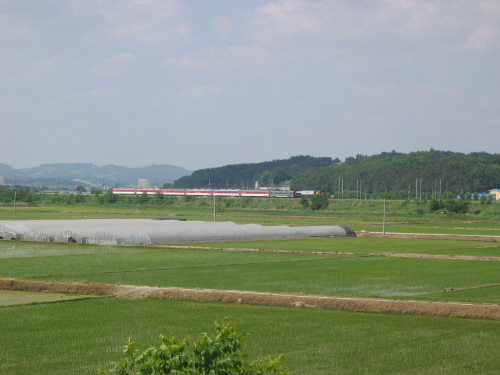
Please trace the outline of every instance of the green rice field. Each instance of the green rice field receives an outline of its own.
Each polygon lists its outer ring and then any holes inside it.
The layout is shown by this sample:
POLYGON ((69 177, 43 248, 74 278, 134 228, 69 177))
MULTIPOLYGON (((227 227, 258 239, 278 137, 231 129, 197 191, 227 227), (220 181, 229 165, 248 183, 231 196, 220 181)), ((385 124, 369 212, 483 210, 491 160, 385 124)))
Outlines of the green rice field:
MULTIPOLYGON (((198 338, 202 332, 211 332, 214 321, 226 317, 240 324, 239 331, 250 333, 246 350, 251 358, 263 358, 267 355, 285 354, 283 363, 291 375, 306 374, 500 374, 500 321, 496 320, 334 310, 300 307, 286 307, 155 299, 93 298, 46 293, 0 291, 0 374, 19 375, 95 374, 98 367, 111 367, 110 362, 122 359, 122 345, 130 336, 138 342, 142 349, 158 343, 158 335, 198 338)), ((500 245, 496 242, 377 238, 352 238, 211 243, 171 247, 108 246, 0 241, 0 278, 16 278, 29 280, 181 287, 366 298, 376 298, 438 302, 442 301, 500 305, 500 261, 391 257, 386 253, 401 253, 500 258, 500 245)), ((270 225, 344 225, 356 230, 382 231, 375 203, 368 215, 328 217, 336 211, 307 214, 298 210, 286 216, 282 211, 254 211, 248 214, 228 208, 219 220, 270 225)), ((81 211, 63 210, 59 207, 36 207, 17 211, 20 219, 134 218, 175 217, 211 221, 210 210, 199 208, 154 209, 82 207, 81 211)), ((387 232, 500 235, 500 225, 494 222, 425 221, 413 216, 394 213, 388 216, 387 232)), ((10 212, 2 207, 0 214, 9 219, 10 212)), ((392 202, 391 209, 396 210, 399 203, 392 202)))
POLYGON ((356 238, 317 239, 297 240, 271 241, 232 242, 197 244, 195 246, 217 249, 227 248, 265 250, 270 250, 312 252, 346 253, 357 254, 381 254, 390 252, 405 253, 444 253, 449 252, 450 256, 456 251, 457 255, 488 256, 500 256, 500 244, 493 242, 463 241, 437 240, 415 239, 380 238, 371 238, 361 237, 356 238))
POLYGON ((269 354, 284 354, 284 364, 291 374, 381 374, 420 374, 441 375, 498 374, 500 359, 497 354, 500 343, 500 325, 497 321, 372 313, 360 313, 332 310, 260 306, 151 299, 132 300, 115 298, 0 308, 0 320, 8 324, 2 324, 0 373, 21 375, 94 374, 97 367, 110 367, 108 363, 121 359, 122 344, 130 336, 144 348, 158 342, 157 336, 161 333, 171 336, 197 338, 203 332, 210 332, 214 321, 227 316, 232 321, 239 322, 239 331, 250 333, 245 350, 251 358, 263 358, 269 354))
POLYGON ((66 301, 70 299, 73 300, 83 298, 90 298, 87 296, 84 297, 65 294, 55 293, 46 293, 48 292, 41 293, 37 292, 15 291, 0 290, 0 306, 9 306, 14 305, 29 304, 51 302, 55 302, 66 301))
MULTIPOLYGON (((495 253, 496 249, 489 242, 412 240, 359 238, 292 241, 248 242, 239 244, 247 248, 293 250, 287 253, 208 250, 104 246, 35 244, 4 242, 0 243, 0 254, 4 254, 0 267, 1 277, 24 278, 38 280, 175 287, 341 296, 354 297, 402 298, 417 295, 424 300, 426 294, 438 293, 445 289, 464 290, 499 283, 500 262, 468 260, 385 257, 381 252, 400 252, 404 249, 412 248, 411 252, 476 254, 495 253), (342 249, 347 249, 346 253, 359 253, 354 256, 334 256, 342 249), (329 247, 332 255, 315 253, 329 247), (302 246, 308 246, 310 254, 297 251, 302 246), (32 247, 39 250, 35 256, 27 256, 34 251, 32 247), (475 244, 479 249, 470 249, 475 244), (372 250, 374 255, 366 256, 372 250)), ((486 301, 477 302, 492 302, 489 296, 486 301)), ((500 297, 493 303, 500 303, 500 297)), ((228 247, 236 245, 229 242, 228 247)), ((213 244, 220 247, 224 244, 213 244)))

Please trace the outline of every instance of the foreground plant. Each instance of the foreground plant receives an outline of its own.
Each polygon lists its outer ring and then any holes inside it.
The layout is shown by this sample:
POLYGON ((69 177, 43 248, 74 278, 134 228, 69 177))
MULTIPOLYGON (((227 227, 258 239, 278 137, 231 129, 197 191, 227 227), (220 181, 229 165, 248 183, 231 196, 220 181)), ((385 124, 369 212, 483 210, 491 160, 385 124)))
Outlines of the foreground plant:
POLYGON ((104 375, 157 375, 168 374, 177 375, 192 374, 215 375, 263 375, 267 374, 276 375, 288 375, 281 364, 282 355, 275 357, 270 356, 264 361, 258 360, 248 361, 242 351, 242 347, 248 334, 237 334, 237 323, 230 324, 226 318, 221 323, 215 322, 215 337, 211 337, 206 333, 192 344, 186 338, 179 342, 175 337, 160 336, 161 343, 159 347, 151 347, 143 352, 139 351, 136 343, 129 338, 124 347, 123 353, 127 355, 121 362, 115 363, 113 368, 109 370, 99 369, 97 374, 104 375))

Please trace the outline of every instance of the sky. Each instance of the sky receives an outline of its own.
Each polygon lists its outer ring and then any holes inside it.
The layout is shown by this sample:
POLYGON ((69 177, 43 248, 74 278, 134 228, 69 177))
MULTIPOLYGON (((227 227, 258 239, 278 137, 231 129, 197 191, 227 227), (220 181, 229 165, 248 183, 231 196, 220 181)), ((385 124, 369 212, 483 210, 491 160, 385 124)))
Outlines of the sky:
POLYGON ((406 153, 433 149, 447 151, 500 153, 500 0, 89 0, 0 0, 0 162, 22 169, 49 163, 92 163, 100 166, 112 164, 135 168, 156 164, 171 164, 191 170, 243 163, 254 163, 305 155, 338 158, 394 151, 406 153))

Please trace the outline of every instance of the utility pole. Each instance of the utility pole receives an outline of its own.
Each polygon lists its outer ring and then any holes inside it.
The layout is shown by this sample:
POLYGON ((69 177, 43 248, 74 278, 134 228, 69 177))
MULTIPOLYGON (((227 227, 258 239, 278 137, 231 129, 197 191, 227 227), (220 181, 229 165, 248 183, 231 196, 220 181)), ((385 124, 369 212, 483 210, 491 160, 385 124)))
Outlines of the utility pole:
POLYGON ((213 212, 214 222, 216 222, 216 197, 217 196, 213 195, 213 204, 214 210, 213 212))
POLYGON ((385 235, 386 231, 385 233, 386 217, 386 200, 384 197, 384 201, 383 218, 383 235, 385 235))

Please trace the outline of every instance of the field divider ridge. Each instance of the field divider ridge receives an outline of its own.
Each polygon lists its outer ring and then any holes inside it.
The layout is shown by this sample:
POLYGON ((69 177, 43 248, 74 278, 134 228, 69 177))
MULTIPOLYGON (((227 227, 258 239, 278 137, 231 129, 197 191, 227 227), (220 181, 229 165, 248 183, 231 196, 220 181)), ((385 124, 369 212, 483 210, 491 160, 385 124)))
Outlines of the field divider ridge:
POLYGON ((308 308, 319 308, 371 312, 424 315, 433 315, 449 317, 476 318, 500 320, 500 305, 447 302, 408 301, 379 299, 339 297, 246 291, 206 289, 195 289, 171 287, 158 287, 123 285, 97 284, 33 281, 1 278, 0 283, 0 289, 10 290, 48 292, 95 295, 104 295, 125 298, 157 298, 214 302, 253 304, 275 306, 284 306, 308 308))

